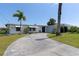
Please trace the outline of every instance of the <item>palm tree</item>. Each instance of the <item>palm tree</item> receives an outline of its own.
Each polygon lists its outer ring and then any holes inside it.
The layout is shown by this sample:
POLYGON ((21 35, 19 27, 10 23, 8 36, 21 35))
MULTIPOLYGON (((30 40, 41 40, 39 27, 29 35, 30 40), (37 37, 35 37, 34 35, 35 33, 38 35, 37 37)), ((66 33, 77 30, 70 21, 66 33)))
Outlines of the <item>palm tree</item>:
POLYGON ((57 33, 56 34, 57 36, 60 35, 60 26, 61 16, 62 4, 63 3, 59 3, 58 6, 58 18, 57 29, 57 33))
POLYGON ((18 10, 17 9, 16 13, 13 14, 13 17, 18 17, 18 21, 20 21, 20 34, 21 32, 22 21, 26 20, 26 18, 23 13, 22 11, 18 10))

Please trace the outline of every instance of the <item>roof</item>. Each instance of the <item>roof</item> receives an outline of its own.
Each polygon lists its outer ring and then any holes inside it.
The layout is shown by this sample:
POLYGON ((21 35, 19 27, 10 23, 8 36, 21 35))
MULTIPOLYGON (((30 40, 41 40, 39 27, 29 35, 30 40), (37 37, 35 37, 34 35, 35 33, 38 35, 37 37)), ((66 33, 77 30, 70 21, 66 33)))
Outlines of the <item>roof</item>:
POLYGON ((37 26, 28 26, 31 28, 40 28, 37 26))
MULTIPOLYGON (((46 25, 35 25, 37 24, 33 25, 22 24, 22 26, 48 26, 46 25)), ((6 27, 8 25, 19 26, 21 25, 17 24, 6 24, 6 27)))

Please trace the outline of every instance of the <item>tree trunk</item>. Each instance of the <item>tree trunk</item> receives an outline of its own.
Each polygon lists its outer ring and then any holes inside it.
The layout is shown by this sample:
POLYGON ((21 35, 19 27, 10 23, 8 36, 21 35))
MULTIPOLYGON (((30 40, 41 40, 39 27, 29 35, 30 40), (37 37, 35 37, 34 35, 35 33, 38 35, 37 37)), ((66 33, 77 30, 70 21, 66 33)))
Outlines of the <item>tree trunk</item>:
POLYGON ((22 33, 21 30, 22 23, 20 19, 20 35, 22 33))
POLYGON ((57 27, 57 31, 56 35, 59 36, 60 34, 60 27, 61 15, 62 3, 59 3, 58 8, 58 20, 57 27))

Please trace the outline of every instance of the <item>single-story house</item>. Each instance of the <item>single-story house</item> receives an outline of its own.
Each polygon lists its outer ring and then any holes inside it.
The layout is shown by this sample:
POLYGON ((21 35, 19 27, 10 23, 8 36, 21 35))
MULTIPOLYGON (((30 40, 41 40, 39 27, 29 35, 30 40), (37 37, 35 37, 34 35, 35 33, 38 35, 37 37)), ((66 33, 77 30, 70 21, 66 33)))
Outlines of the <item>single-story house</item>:
POLYGON ((22 33, 24 33, 24 29, 28 27, 29 26, 29 32, 32 33, 37 33, 41 32, 46 33, 50 33, 54 31, 54 26, 52 25, 48 26, 48 25, 22 25, 21 28, 22 29, 20 29, 20 25, 18 24, 6 24, 6 26, 9 30, 9 34, 13 34, 20 33, 20 30, 21 30, 22 33))

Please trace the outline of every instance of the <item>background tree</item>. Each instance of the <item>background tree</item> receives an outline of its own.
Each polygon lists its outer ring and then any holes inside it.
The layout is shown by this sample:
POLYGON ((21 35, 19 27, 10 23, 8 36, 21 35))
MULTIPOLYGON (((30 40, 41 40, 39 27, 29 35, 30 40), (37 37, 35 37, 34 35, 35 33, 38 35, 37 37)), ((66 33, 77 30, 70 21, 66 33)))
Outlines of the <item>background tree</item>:
POLYGON ((54 18, 50 18, 50 19, 47 23, 47 25, 55 25, 56 20, 54 18))
POLYGON ((74 33, 78 31, 79 30, 78 27, 74 26, 71 26, 69 31, 72 33, 74 33))
POLYGON ((26 20, 26 18, 23 13, 22 11, 18 10, 17 9, 16 13, 13 14, 13 17, 18 17, 18 21, 20 21, 20 34, 21 32, 22 21, 26 20))
POLYGON ((62 3, 59 3, 58 6, 58 21, 57 26, 57 30, 56 34, 57 36, 60 35, 60 27, 61 15, 62 3))

